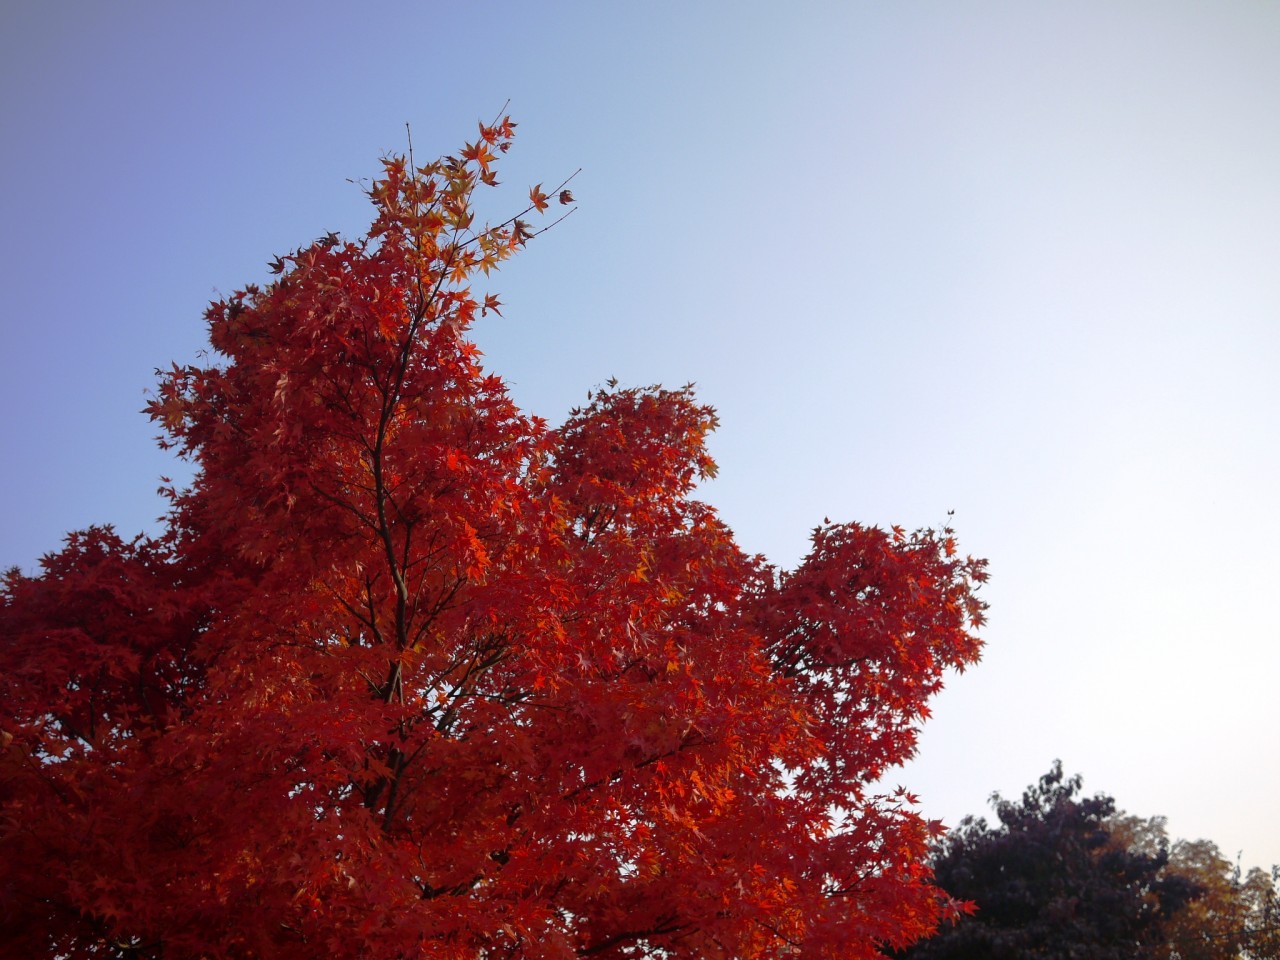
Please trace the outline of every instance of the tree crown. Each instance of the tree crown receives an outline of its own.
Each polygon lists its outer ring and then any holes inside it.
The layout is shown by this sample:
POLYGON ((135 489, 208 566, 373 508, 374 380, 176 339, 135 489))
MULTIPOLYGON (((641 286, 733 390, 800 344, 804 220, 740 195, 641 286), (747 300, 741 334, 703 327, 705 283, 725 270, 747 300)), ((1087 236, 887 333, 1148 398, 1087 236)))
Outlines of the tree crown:
POLYGON ((829 522, 814 531, 812 554, 793 572, 745 555, 694 486, 716 469, 704 445, 716 416, 687 389, 603 387, 557 429, 517 409, 500 378, 486 371, 468 329, 501 303, 469 287, 537 235, 523 218, 573 200, 567 189, 531 189, 527 210, 494 226, 478 225, 472 203, 515 133, 504 117, 453 156, 422 166, 391 157, 370 192, 375 218, 365 238, 323 237, 272 263, 273 279, 212 303, 206 315, 217 362, 167 370, 148 409, 170 445, 199 468, 189 489, 168 489, 172 509, 163 535, 126 541, 104 528, 77 534, 31 578, 10 572, 0 599, 0 698, 5 749, 0 770, 0 931, 21 955, 60 957, 589 957, 860 957, 913 940, 958 907, 932 884, 924 854, 941 827, 916 815, 910 794, 875 795, 881 774, 907 757, 944 670, 976 661, 985 562, 958 555, 950 530, 913 533, 829 522))

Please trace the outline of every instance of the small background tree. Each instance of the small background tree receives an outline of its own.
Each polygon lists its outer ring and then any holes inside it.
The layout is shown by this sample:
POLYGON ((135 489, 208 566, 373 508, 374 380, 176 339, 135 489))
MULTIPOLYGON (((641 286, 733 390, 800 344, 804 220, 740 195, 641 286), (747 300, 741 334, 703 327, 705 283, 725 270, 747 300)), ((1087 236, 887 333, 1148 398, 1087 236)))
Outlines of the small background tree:
POLYGON ((946 888, 978 905, 976 914, 941 928, 936 936, 902 954, 915 960, 959 960, 965 958, 1060 960, 1089 957, 1098 960, 1132 960, 1159 930, 1164 919, 1176 913, 1201 892, 1189 879, 1163 875, 1167 854, 1162 850, 1151 855, 1114 843, 1109 824, 1115 813, 1114 801, 1106 796, 1082 797, 1080 777, 1065 778, 1058 762, 1016 801, 992 797, 998 824, 992 827, 983 819, 966 818, 939 846, 934 872, 946 888))
POLYGON ((917 960, 968 960, 1014 958, 1158 958, 1164 960, 1271 960, 1275 954, 1275 891, 1271 876, 1256 868, 1244 879, 1209 840, 1170 842, 1163 817, 1143 818, 1117 813, 1113 799, 1105 794, 1082 797, 1080 777, 1065 778, 1059 762, 1016 802, 992 797, 998 824, 968 817, 936 847, 934 866, 939 882, 951 892, 975 902, 976 913, 944 926, 932 937, 899 954, 917 960))

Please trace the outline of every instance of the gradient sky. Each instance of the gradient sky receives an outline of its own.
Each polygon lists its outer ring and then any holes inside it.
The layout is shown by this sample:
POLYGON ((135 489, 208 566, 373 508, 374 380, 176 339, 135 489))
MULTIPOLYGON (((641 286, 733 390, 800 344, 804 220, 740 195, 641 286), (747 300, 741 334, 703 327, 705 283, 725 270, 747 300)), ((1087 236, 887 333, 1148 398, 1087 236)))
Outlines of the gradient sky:
POLYGON ((153 446, 154 429, 139 413, 155 367, 197 359, 207 300, 267 276, 266 261, 330 230, 359 236, 370 211, 355 181, 376 174, 380 154, 403 150, 409 121, 420 158, 455 149, 508 101, 520 134, 499 175, 510 190, 490 196, 495 214, 512 209, 532 182, 555 183, 576 169, 579 211, 505 267, 493 285, 507 306, 475 335, 521 405, 554 421, 611 375, 631 384, 696 382, 723 422, 713 441, 721 476, 704 488, 748 549, 790 567, 823 516, 887 525, 955 524, 964 548, 992 561, 985 662, 949 683, 902 782, 921 793, 930 817, 983 813, 991 790, 1014 795, 1058 759, 1135 815, 1167 815, 1172 835, 1210 838, 1245 865, 1280 863, 1280 549, 1280 4, 1274 0, 1174 0, 556 3, 11 1, 0 11, 0 456, 0 563, 29 569, 71 529, 111 521, 123 534, 155 528, 158 476, 184 473, 153 446))

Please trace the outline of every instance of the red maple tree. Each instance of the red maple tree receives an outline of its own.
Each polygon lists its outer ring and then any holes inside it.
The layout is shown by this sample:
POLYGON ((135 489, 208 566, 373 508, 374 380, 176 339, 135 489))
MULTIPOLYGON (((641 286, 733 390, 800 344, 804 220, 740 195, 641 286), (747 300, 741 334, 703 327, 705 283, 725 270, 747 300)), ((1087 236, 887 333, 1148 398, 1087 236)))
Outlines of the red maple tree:
MULTIPOLYGON (((876 795, 874 784, 907 756, 944 670, 977 660, 984 562, 958 556, 950 533, 824 523, 805 562, 788 573, 746 555, 694 487, 715 470, 703 442, 717 419, 689 390, 602 388, 557 430, 519 411, 466 335, 476 316, 501 306, 468 287, 536 234, 522 218, 480 227, 471 200, 514 135, 504 118, 454 156, 420 167, 394 157, 369 192, 377 214, 366 237, 348 242, 331 235, 274 262, 275 279, 212 304, 206 314, 217 363, 168 370, 148 410, 197 473, 190 488, 166 490, 172 506, 163 535, 124 541, 106 527, 75 533, 35 578, 10 570, 0 596, 0 947, 6 956, 76 958, 859 958, 914 941, 959 906, 933 886, 923 855, 939 824, 921 819, 910 794, 876 795)), ((573 200, 563 186, 530 191, 530 212, 573 200)))

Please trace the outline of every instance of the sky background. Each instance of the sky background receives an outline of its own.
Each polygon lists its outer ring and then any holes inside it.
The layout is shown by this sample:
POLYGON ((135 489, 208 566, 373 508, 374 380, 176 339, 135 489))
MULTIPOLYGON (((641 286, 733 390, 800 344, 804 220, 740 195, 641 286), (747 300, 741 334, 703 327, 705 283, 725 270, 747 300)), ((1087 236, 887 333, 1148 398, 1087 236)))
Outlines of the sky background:
POLYGON ((490 363, 525 408, 556 422, 597 383, 696 383, 723 423, 712 441, 721 476, 703 489, 750 551, 792 567, 821 518, 913 527, 953 521, 965 551, 991 559, 985 661, 949 682, 902 782, 922 795, 925 814, 952 822, 1033 781, 1056 759, 1135 815, 1167 815, 1173 836, 1211 838, 1246 867, 1280 862, 1280 163, 1280 1, 1164 0, 611 3, 94 2, 10 0, 0 13, 0 562, 29 569, 70 530, 110 521, 123 533, 157 529, 159 475, 185 473, 154 446, 155 429, 139 412, 157 367, 197 360, 208 300, 267 277, 267 261, 331 230, 360 236, 372 210, 354 181, 377 174, 380 155, 403 150, 409 121, 420 160, 456 149, 508 101, 520 135, 498 174, 508 190, 485 198, 496 214, 515 210, 535 181, 550 186, 575 170, 579 211, 504 267, 494 284, 506 307, 475 330, 490 363))

